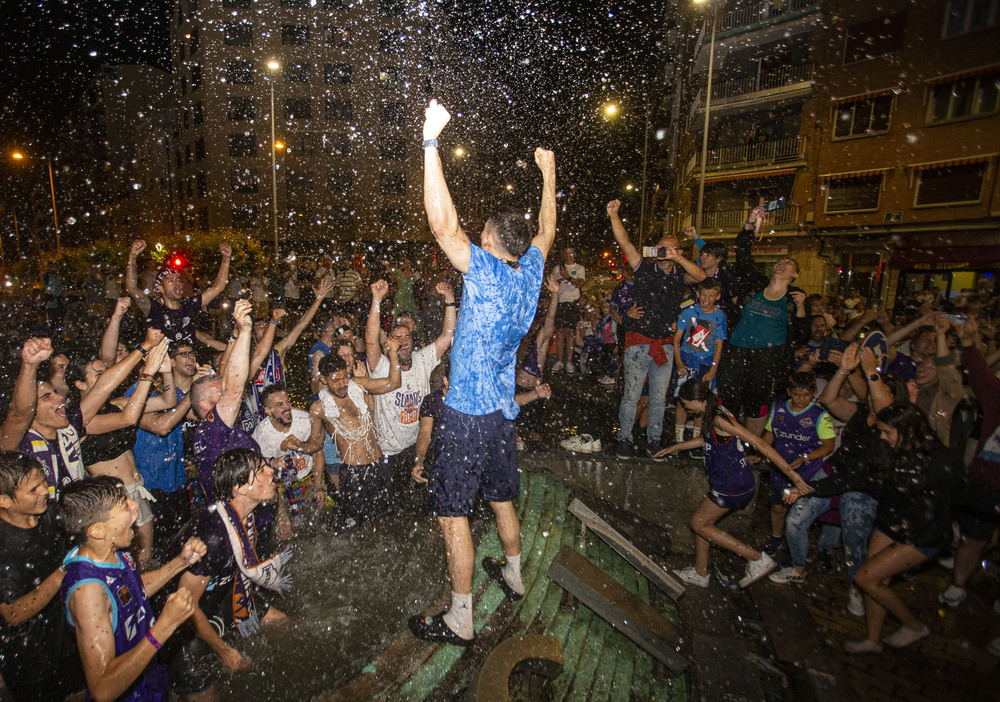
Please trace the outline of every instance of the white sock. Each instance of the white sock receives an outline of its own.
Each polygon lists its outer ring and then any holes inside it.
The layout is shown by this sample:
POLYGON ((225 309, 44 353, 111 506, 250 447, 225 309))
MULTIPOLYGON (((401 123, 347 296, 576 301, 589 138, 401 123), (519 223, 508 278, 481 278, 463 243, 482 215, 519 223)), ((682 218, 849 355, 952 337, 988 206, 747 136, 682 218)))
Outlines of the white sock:
POLYGON ((520 554, 510 556, 505 554, 505 564, 502 571, 503 576, 508 585, 519 594, 524 594, 524 588, 521 575, 521 571, 520 554))
POLYGON ((472 594, 458 594, 452 590, 452 603, 450 609, 444 614, 443 619, 447 626, 460 637, 470 639, 474 636, 474 631, 472 607, 472 594))

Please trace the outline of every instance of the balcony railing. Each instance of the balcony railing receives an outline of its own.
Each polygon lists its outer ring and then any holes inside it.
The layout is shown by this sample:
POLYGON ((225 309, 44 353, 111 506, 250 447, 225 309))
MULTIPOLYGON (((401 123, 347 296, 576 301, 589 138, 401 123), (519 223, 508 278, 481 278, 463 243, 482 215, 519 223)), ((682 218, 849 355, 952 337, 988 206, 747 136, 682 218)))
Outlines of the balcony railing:
MULTIPOLYGON (((756 166, 766 166, 797 162, 805 158, 806 136, 793 136, 759 142, 753 142, 741 145, 717 147, 708 151, 707 167, 714 171, 737 168, 750 168, 756 166)), ((696 175, 701 165, 701 154, 699 150, 694 150, 685 165, 684 179, 696 175)))
MULTIPOLYGON (((715 231, 736 231, 742 228, 747 219, 749 209, 744 207, 739 209, 713 210, 703 212, 702 232, 707 233, 715 231)), ((799 205, 786 207, 769 213, 764 225, 764 229, 789 229, 797 227, 799 220, 799 205)))
POLYGON ((820 0, 785 0, 781 2, 773 2, 769 0, 764 0, 760 2, 747 4, 726 13, 723 17, 717 31, 724 31, 735 28, 747 26, 794 13, 807 7, 819 4, 820 0))
POLYGON ((780 67, 752 75, 713 84, 712 91, 713 100, 733 97, 787 86, 812 80, 814 73, 814 63, 809 62, 796 65, 780 67))

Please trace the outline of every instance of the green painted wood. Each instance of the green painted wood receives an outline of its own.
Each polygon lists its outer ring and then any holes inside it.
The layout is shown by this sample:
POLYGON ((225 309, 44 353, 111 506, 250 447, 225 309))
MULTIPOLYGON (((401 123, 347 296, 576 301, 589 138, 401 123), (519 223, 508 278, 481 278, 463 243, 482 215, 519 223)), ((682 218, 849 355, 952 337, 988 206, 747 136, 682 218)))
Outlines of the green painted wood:
POLYGON ((521 602, 519 618, 523 634, 542 609, 542 605, 548 591, 550 582, 545 574, 563 544, 563 531, 568 520, 564 508, 566 495, 560 495, 553 501, 554 509, 553 518, 547 529, 549 537, 540 537, 542 546, 540 555, 537 548, 530 564, 531 568, 530 575, 532 585, 526 592, 526 596, 521 602))
POLYGON ((563 647, 564 657, 564 672, 555 679, 553 686, 556 692, 553 697, 554 700, 561 700, 572 685, 583 649, 592 621, 597 618, 592 615, 589 609, 581 606, 577 610, 576 614, 572 620, 568 637, 563 647))
POLYGON ((595 617, 593 621, 574 677, 573 684, 568 692, 566 699, 572 702, 585 702, 591 698, 591 693, 596 683, 596 674, 602 653, 608 642, 614 634, 603 620, 595 617))
MULTIPOLYGON (((618 659, 622 654, 620 637, 616 636, 616 632, 608 626, 609 632, 606 636, 599 655, 589 696, 589 702, 608 702, 618 659)), ((626 643, 632 644, 627 639, 626 643)))
POLYGON ((629 702, 631 698, 632 677, 637 656, 641 651, 633 642, 629 641, 621 646, 617 659, 609 697, 610 702, 629 702))
POLYGON ((650 687, 653 665, 653 659, 651 655, 645 651, 641 650, 635 660, 636 662, 632 682, 633 699, 638 700, 648 700, 651 693, 650 687))
MULTIPOLYGON (((603 639, 604 629, 604 623, 601 618, 590 613, 584 606, 579 609, 588 611, 587 627, 582 627, 583 617, 576 617, 581 624, 582 634, 579 640, 577 656, 573 659, 572 678, 559 676, 556 680, 554 686, 556 692, 553 697, 555 701, 567 699, 573 690, 580 689, 584 692, 589 692, 589 687, 592 680, 592 668, 597 665, 595 660, 592 665, 588 657, 595 656, 603 639), (593 645, 594 638, 598 638, 597 649, 593 645)), ((571 635, 570 646, 574 642, 571 635)))

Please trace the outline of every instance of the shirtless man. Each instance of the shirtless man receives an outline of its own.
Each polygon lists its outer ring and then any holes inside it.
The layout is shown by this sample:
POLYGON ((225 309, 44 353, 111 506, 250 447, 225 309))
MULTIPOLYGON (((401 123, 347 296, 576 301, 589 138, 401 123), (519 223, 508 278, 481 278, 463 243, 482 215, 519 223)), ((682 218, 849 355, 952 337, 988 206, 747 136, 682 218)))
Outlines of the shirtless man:
POLYGON ((345 527, 352 528, 365 519, 384 515, 392 506, 390 471, 377 442, 373 421, 374 395, 387 393, 401 387, 401 375, 398 354, 399 342, 389 337, 385 350, 390 362, 388 378, 352 378, 353 372, 342 357, 336 354, 329 354, 320 361, 319 369, 325 385, 319 393, 319 400, 312 405, 311 412, 322 420, 327 432, 335 438, 342 460, 339 479, 345 527))

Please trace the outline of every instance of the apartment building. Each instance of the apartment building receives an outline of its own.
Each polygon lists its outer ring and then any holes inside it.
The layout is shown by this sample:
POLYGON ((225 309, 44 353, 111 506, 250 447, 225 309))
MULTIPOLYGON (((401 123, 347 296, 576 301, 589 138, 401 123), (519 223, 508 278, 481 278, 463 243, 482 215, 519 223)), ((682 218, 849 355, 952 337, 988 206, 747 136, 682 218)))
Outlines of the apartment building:
POLYGON ((911 289, 934 283, 956 293, 979 274, 993 274, 1000 259, 1000 202, 996 174, 1000 126, 999 2, 995 0, 895 0, 877 5, 856 0, 719 1, 715 7, 687 9, 691 37, 686 45, 686 70, 679 71, 669 90, 681 98, 672 116, 683 134, 672 172, 674 187, 661 221, 673 233, 696 221, 703 168, 701 151, 713 14, 716 24, 701 230, 704 238, 735 236, 750 206, 784 197, 784 207, 770 214, 768 239, 758 248, 761 261, 789 254, 801 262, 800 284, 810 292, 834 292, 854 288, 873 297, 894 294, 900 282, 911 289))
POLYGON ((242 231, 270 247, 275 241, 297 243, 384 239, 418 240, 429 237, 421 208, 420 118, 436 71, 428 4, 404 0, 177 0, 171 21, 173 73, 180 105, 171 160, 176 174, 173 193, 176 224, 180 233, 226 228, 242 231))

